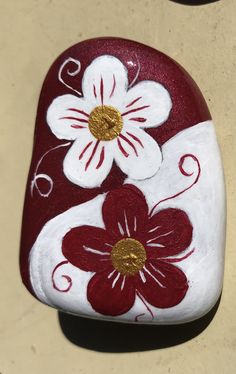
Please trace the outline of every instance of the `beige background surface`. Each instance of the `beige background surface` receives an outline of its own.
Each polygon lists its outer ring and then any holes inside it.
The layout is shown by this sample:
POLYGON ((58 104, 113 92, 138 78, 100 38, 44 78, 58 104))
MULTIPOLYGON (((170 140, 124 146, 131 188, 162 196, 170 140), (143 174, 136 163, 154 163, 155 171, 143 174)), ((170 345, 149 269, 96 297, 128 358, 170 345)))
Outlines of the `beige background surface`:
MULTIPOLYGON (((213 4, 195 7, 184 6, 167 0, 99 0, 39 0, 0 0, 0 63, 1 119, 0 126, 1 210, 0 288, 1 292, 0 319, 0 374, 85 373, 105 374, 152 373, 236 373, 236 302, 235 291, 236 269, 236 208, 236 175, 235 164, 236 156, 235 101, 236 91, 235 66, 236 46, 236 0, 222 0, 213 4), (42 82, 49 67, 58 54, 71 45, 84 39, 104 35, 119 36, 139 41, 161 50, 174 58, 184 66, 197 81, 205 96, 214 119, 224 162, 228 194, 228 219, 226 265, 224 291, 218 311, 209 326, 197 336, 185 343, 162 349, 148 349, 143 352, 117 353, 99 352, 72 344, 63 334, 59 326, 57 312, 39 303, 28 294, 21 283, 18 267, 18 252, 21 218, 26 179, 31 155, 32 139, 37 101, 42 82)), ((113 342, 119 339, 122 352, 122 344, 126 347, 127 334, 121 329, 107 327, 104 332, 113 342)), ((166 332, 156 329, 149 335, 159 346, 166 332)), ((132 339, 148 339, 149 333, 135 332, 131 328, 129 337, 132 347, 132 339)), ((88 342, 100 333, 102 343, 103 328, 96 329, 96 323, 89 330, 88 342)))

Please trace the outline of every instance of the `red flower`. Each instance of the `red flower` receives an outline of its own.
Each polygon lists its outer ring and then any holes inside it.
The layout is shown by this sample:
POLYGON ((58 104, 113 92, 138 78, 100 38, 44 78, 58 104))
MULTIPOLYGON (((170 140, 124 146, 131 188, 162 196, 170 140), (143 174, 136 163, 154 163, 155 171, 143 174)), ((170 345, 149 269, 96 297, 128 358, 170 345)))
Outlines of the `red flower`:
POLYGON ((83 226, 71 229, 63 239, 62 248, 63 253, 70 263, 84 271, 89 271, 95 273, 89 281, 87 289, 87 297, 94 310, 105 315, 116 316, 126 313, 134 304, 136 295, 155 307, 162 308, 170 308, 181 302, 188 289, 188 281, 182 270, 170 263, 180 261, 190 255, 192 251, 181 258, 173 258, 174 255, 178 255, 188 248, 192 239, 192 226, 186 213, 179 209, 170 208, 161 210, 152 216, 148 215, 148 207, 144 195, 135 187, 131 185, 126 185, 121 188, 111 192, 107 195, 102 208, 105 229, 89 226, 83 226))

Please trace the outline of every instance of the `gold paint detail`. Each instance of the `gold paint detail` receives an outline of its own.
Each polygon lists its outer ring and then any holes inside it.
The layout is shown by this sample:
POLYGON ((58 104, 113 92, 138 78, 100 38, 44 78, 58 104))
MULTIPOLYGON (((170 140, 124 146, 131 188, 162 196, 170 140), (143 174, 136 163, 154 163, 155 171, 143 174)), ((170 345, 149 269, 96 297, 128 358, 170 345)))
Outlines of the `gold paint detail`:
POLYGON ((94 108, 90 115, 89 120, 89 129, 93 136, 99 140, 107 141, 112 140, 118 136, 122 130, 123 126, 123 122, 121 114, 118 110, 111 106, 104 105, 102 106, 98 106, 94 108))
POLYGON ((143 268, 144 265, 147 258, 145 249, 143 245, 138 241, 134 239, 130 238, 126 238, 119 241, 114 245, 112 249, 111 254, 112 263, 115 269, 119 271, 123 275, 133 275, 143 268))

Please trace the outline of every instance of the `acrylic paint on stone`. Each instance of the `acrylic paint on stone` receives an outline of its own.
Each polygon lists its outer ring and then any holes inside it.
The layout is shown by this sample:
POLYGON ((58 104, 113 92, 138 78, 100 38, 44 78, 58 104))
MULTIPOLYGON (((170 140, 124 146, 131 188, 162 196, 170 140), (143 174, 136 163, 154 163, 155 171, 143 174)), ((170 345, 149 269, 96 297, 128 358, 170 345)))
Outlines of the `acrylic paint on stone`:
POLYGON ((221 161, 213 124, 206 104, 197 86, 185 71, 174 61, 156 50, 137 43, 116 38, 102 38, 80 43, 63 53, 52 65, 43 85, 37 113, 33 154, 26 193, 22 232, 21 253, 21 272, 24 283, 31 293, 44 303, 75 314, 118 321, 164 324, 181 323, 201 317, 213 307, 221 291, 222 285, 224 254, 225 218, 224 183, 221 161))

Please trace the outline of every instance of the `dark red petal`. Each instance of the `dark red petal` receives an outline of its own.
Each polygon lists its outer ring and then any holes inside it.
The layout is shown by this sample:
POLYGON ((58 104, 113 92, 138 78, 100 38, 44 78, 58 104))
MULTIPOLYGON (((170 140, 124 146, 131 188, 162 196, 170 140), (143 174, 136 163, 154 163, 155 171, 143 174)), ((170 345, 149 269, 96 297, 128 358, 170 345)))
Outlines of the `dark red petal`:
POLYGON ((136 283, 137 291, 146 299, 148 303, 156 307, 161 308, 169 308, 174 306, 180 303, 183 299, 188 289, 188 282, 186 277, 182 270, 172 264, 168 264, 163 261, 152 260, 144 266, 146 267, 142 270, 146 281, 145 283, 139 276, 135 278, 136 283))
POLYGON ((94 271, 92 272, 102 271, 111 267, 111 263, 110 252, 114 243, 114 239, 107 231, 103 229, 90 226, 82 226, 71 229, 65 236, 62 243, 62 250, 63 254, 68 260, 71 263, 75 266, 85 271, 94 271))
POLYGON ((120 274, 115 270, 112 274, 112 270, 110 271, 105 271, 94 275, 89 282, 87 290, 87 297, 94 310, 99 313, 106 315, 115 316, 123 314, 127 312, 133 306, 135 299, 135 291, 133 283, 133 277, 125 277, 120 274), (119 277, 117 280, 117 275, 119 277))
POLYGON ((111 192, 107 195, 102 209, 104 222, 107 230, 117 236, 139 238, 145 230, 148 221, 148 207, 144 196, 140 190, 134 186, 127 184, 120 188, 111 192))
POLYGON ((179 209, 168 208, 158 212, 150 219, 148 225, 146 238, 147 238, 146 246, 147 252, 149 258, 160 258, 164 257, 171 256, 178 254, 185 250, 190 244, 192 240, 192 225, 189 219, 187 214, 183 211, 179 209))

